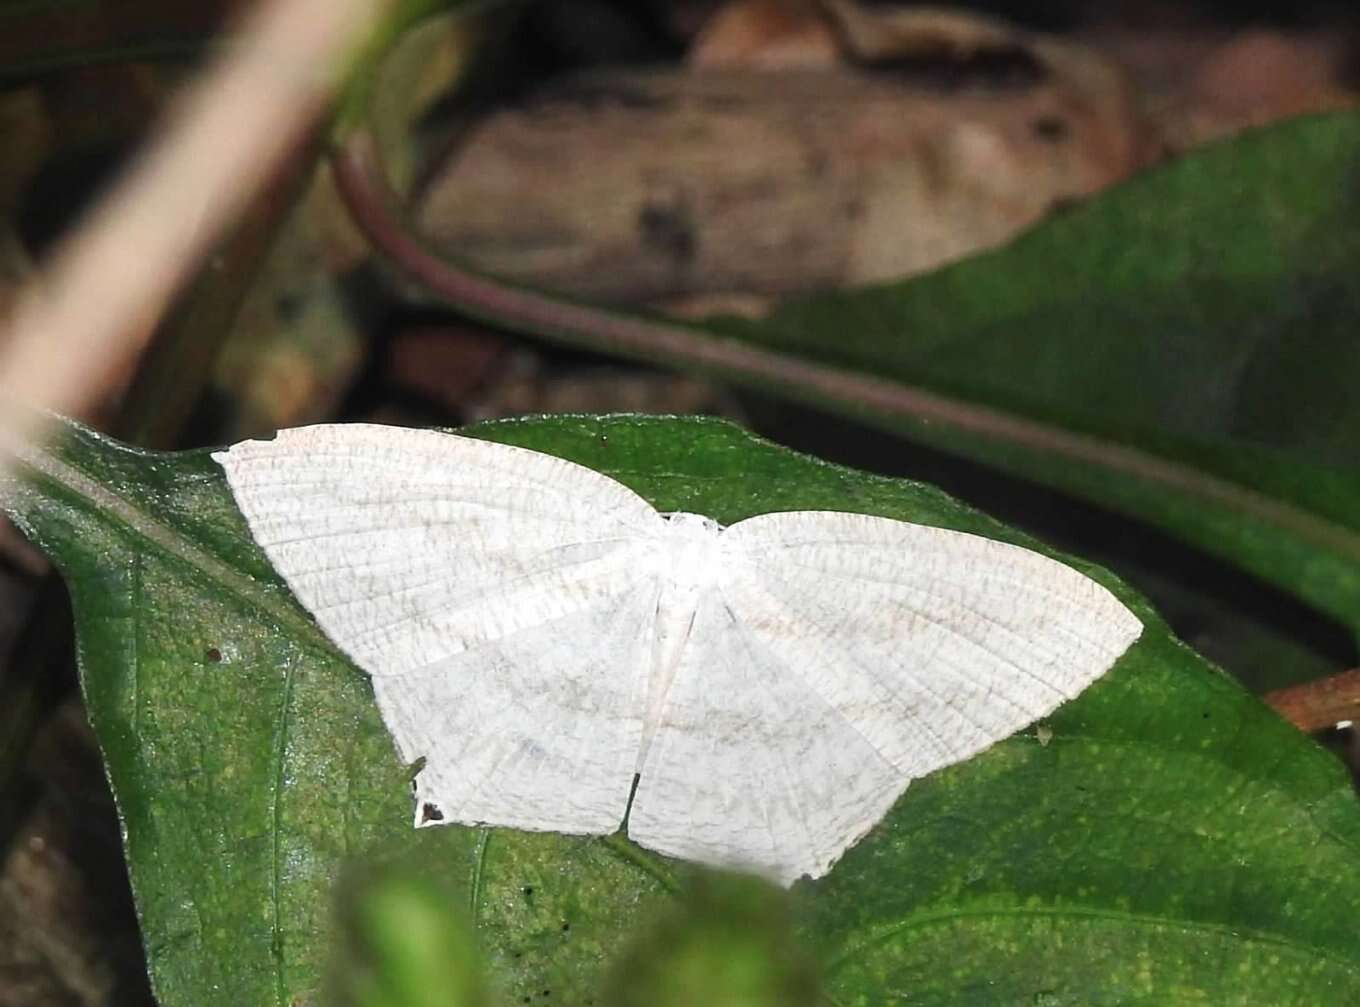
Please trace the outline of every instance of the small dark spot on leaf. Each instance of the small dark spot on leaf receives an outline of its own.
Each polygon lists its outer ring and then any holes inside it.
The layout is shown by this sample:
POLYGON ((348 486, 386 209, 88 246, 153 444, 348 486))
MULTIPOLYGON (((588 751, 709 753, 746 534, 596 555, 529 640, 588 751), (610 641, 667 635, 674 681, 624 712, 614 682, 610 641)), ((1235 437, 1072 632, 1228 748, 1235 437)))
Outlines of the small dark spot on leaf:
POLYGON ((1202 714, 1202 718, 1206 720, 1210 718, 1210 712, 1205 710, 1202 714))
POLYGON ((528 994, 522 997, 521 1002, 526 1004, 531 1002, 531 998, 528 994))
POLYGON ((1044 141, 1056 143, 1066 139, 1070 131, 1067 121, 1060 116, 1051 114, 1038 116, 1031 123, 1031 129, 1035 136, 1044 141))
POLYGON ((550 989, 545 988, 542 992, 542 997, 550 997, 551 993, 550 989))
POLYGON ((570 923, 565 921, 561 924, 561 932, 565 933, 570 931, 570 923))
POLYGON ((210 663, 216 664, 221 662, 223 657, 222 652, 217 647, 209 647, 205 653, 206 660, 210 663))
POLYGON ((531 898, 534 893, 534 888, 531 886, 526 886, 521 890, 526 898, 531 898))

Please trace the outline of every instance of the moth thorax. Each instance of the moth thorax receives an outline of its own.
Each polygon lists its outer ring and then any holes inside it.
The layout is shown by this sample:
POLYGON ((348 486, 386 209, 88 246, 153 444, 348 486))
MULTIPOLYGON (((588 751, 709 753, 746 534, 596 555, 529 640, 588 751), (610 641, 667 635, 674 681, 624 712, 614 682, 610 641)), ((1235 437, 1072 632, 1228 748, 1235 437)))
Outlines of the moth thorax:
POLYGON ((717 575, 725 561, 722 539, 723 526, 707 516, 680 512, 667 515, 667 548, 662 553, 660 574, 676 586, 686 588, 701 588, 708 585, 717 575))

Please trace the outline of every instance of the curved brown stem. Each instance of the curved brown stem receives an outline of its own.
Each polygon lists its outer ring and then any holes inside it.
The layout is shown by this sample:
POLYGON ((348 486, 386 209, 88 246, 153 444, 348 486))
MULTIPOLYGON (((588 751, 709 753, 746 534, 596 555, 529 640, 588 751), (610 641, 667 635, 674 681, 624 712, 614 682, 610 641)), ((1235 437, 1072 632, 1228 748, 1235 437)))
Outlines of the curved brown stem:
POLYGON ((1295 686, 1274 690, 1263 695, 1262 699, 1282 716, 1303 731, 1312 732, 1329 729, 1344 721, 1360 720, 1360 667, 1325 678, 1295 686))
POLYGON ((427 249, 406 224, 398 197, 389 186, 372 135, 363 127, 352 132, 331 157, 337 186, 354 219, 378 252, 438 297, 461 310, 497 324, 518 327, 568 345, 700 373, 896 429, 935 425, 1013 448, 1047 454, 1096 471, 1115 472, 1270 525, 1360 563, 1360 539, 1350 531, 1291 504, 1158 455, 902 383, 718 337, 681 323, 605 310, 526 289, 476 273, 427 249))
MULTIPOLYGON (((353 217, 378 251, 433 293, 455 307, 498 324, 515 325, 574 346, 700 372, 819 405, 833 404, 838 412, 938 424, 1143 479, 1228 508, 1360 558, 1352 535, 1288 504, 1164 458, 918 388, 715 337, 681 324, 607 311, 539 293, 477 274, 428 250, 405 224, 399 199, 389 185, 371 135, 361 129, 353 133, 331 158, 337 185, 353 217)), ((1265 694, 1264 701, 1303 731, 1319 731, 1349 719, 1360 720, 1360 668, 1314 682, 1265 694)))

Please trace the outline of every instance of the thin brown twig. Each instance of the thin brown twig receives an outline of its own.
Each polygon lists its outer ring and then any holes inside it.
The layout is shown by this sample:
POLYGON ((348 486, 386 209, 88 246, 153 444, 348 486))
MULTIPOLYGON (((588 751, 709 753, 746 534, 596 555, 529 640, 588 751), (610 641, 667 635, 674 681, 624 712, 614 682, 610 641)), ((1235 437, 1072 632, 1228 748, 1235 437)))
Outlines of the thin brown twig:
POLYGON ((1310 733, 1332 728, 1343 722, 1360 720, 1360 667, 1314 681, 1265 693, 1261 698, 1285 719, 1302 730, 1310 733))
MULTIPOLYGON (((485 277, 432 253, 406 226, 400 204, 383 171, 372 137, 361 131, 353 134, 332 158, 338 186, 354 218, 378 251, 432 292, 457 307, 499 323, 517 325, 573 345, 706 372, 763 388, 778 388, 800 400, 833 400, 842 407, 941 424, 1133 475, 1239 511, 1290 530, 1301 537, 1360 558, 1354 536, 1303 511, 1227 481, 1159 457, 902 384, 708 336, 686 326, 620 314, 548 296, 485 277)), ((1265 694, 1264 701, 1301 730, 1314 732, 1360 716, 1360 668, 1310 683, 1265 694)))
POLYGON ((1189 466, 1141 450, 891 380, 716 337, 684 324, 618 313, 532 291, 476 273, 429 250, 406 223, 400 201, 390 186, 371 134, 362 129, 353 132, 331 157, 338 188, 356 222, 380 254, 450 305, 500 324, 515 326, 573 346, 698 372, 872 421, 938 426, 1026 450, 1048 454, 1095 470, 1122 474, 1268 524, 1360 564, 1360 537, 1348 529, 1291 504, 1189 466))

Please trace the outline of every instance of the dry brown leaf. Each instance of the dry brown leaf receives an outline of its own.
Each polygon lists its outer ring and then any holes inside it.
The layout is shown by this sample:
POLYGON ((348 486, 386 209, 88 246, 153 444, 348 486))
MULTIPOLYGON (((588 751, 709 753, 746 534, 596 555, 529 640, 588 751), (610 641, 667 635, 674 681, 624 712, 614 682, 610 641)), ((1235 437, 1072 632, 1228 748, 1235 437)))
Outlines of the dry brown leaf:
POLYGON ((820 0, 820 6, 840 40, 843 52, 854 60, 871 64, 902 60, 969 60, 983 53, 1009 50, 1022 50, 1032 43, 1032 37, 1006 22, 968 11, 943 7, 866 7, 852 0, 820 0))
POLYGON ((420 326, 400 332, 392 339, 385 356, 384 375, 385 381, 401 389, 416 393, 456 414, 463 409, 469 398, 489 384, 504 368, 511 344, 504 336, 474 325, 453 324, 438 327, 420 326))
POLYGON ((487 388, 484 394, 467 402, 463 415, 469 419, 485 419, 539 414, 584 413, 717 414, 739 419, 741 412, 730 397, 711 383, 692 377, 619 367, 597 367, 571 370, 547 369, 522 359, 517 371, 487 388))
POLYGON ((821 14, 813 0, 737 0, 722 7, 703 27, 689 50, 688 59, 691 66, 700 69, 743 66, 767 69, 833 65, 840 61, 840 48, 829 23, 821 14))
POLYGON ((1168 127, 1179 130, 1168 135, 1169 146, 1183 148, 1225 136, 1240 130, 1299 115, 1336 110, 1355 105, 1360 95, 1345 83, 1346 40, 1336 36, 1289 34, 1265 30, 1244 31, 1211 52, 1192 78, 1178 118, 1168 121, 1168 127))
POLYGON ((1097 27, 1083 36, 1094 49, 1109 53, 1129 70, 1146 107, 1150 131, 1168 152, 1180 152, 1248 128, 1294 116, 1353 107, 1360 98, 1354 71, 1360 43, 1355 24, 1324 32, 1254 29, 1233 33, 1211 23, 1165 28, 1097 27))
POLYGON ((776 295, 913 274, 1001 243, 1055 207, 1108 186, 1145 162, 1147 147, 1137 104, 1123 77, 1091 53, 1041 42, 1053 72, 1010 86, 945 87, 896 74, 867 73, 843 66, 816 70, 605 73, 563 82, 524 104, 499 111, 479 125, 426 189, 419 210, 420 224, 438 245, 493 272, 585 297, 631 303, 730 292, 776 295))
POLYGON ((847 61, 871 64, 902 60, 967 60, 987 52, 1022 49, 1027 42, 1024 33, 1005 22, 967 11, 941 7, 865 7, 852 0, 735 0, 719 10, 699 34, 689 54, 689 63, 696 68, 726 67, 775 68, 816 66, 824 67, 847 61))

